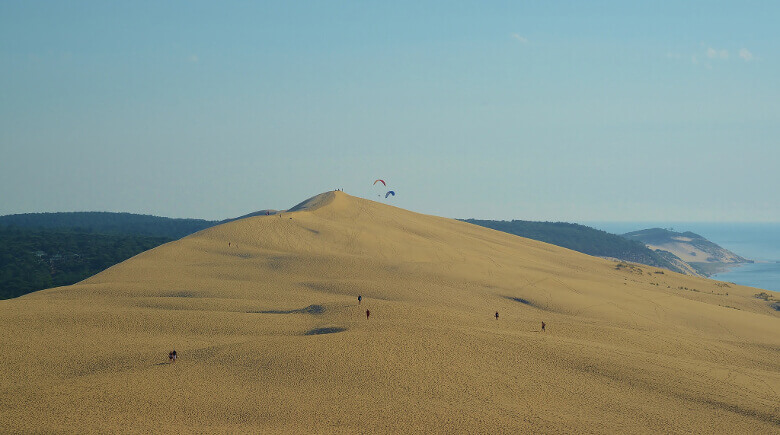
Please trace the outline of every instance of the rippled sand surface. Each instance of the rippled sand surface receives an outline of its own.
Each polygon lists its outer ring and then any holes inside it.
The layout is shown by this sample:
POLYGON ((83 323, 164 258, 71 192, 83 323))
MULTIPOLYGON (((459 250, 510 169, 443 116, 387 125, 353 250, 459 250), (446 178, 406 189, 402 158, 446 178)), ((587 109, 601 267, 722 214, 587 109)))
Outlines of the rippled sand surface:
POLYGON ((194 432, 561 433, 780 433, 780 315, 754 296, 757 290, 640 266, 624 265, 457 221, 416 213, 330 191, 295 207, 295 212, 248 218, 211 228, 136 256, 77 285, 38 292, 0 304, 0 432, 194 432), (180 358, 169 365, 168 352, 175 348, 180 358))

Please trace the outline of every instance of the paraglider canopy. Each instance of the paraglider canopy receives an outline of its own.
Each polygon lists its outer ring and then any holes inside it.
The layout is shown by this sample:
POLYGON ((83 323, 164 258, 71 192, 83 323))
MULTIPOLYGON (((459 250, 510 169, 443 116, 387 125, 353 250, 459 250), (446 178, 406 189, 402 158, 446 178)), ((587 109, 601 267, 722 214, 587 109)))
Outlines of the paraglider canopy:
POLYGON ((385 187, 386 185, 385 181, 381 179, 376 179, 378 180, 375 180, 373 184, 375 185, 377 182, 381 182, 385 187))
POLYGON ((393 191, 388 191, 385 196, 386 199, 389 195, 395 196, 395 192, 393 191))

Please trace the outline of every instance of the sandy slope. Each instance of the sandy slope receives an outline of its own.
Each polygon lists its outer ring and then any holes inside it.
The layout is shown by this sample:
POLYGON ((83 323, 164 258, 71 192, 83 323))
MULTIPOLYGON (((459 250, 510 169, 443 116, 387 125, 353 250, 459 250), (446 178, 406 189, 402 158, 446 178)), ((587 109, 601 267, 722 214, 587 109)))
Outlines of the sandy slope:
POLYGON ((715 263, 741 263, 746 260, 729 251, 722 248, 718 252, 721 258, 714 258, 713 253, 705 251, 690 243, 691 239, 682 237, 675 237, 674 240, 667 243, 647 244, 648 248, 655 250, 664 250, 670 252, 686 262, 715 263))
POLYGON ((75 286, 47 290, 0 303, 0 432, 210 431, 321 432, 658 432, 779 433, 780 425, 780 316, 752 295, 758 290, 641 267, 615 267, 618 263, 448 219, 423 215, 330 191, 296 207, 301 211, 249 218, 214 227, 144 253, 75 286), (181 357, 175 365, 165 364, 167 352, 175 346, 181 357), (547 333, 539 332, 541 320, 548 324, 547 333))

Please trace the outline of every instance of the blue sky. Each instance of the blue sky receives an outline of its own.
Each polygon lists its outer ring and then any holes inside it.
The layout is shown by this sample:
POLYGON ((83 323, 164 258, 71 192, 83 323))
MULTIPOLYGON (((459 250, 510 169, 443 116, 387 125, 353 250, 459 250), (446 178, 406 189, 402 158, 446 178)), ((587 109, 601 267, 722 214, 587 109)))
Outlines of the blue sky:
POLYGON ((312 195, 339 187, 354 195, 378 200, 372 181, 383 177, 398 194, 388 202, 411 210, 450 217, 582 221, 780 221, 780 143, 780 29, 780 3, 776 2, 544 2, 97 2, 4 2, 0 9, 0 214, 52 211, 105 210, 212 219, 232 217, 265 208, 286 208, 312 195))

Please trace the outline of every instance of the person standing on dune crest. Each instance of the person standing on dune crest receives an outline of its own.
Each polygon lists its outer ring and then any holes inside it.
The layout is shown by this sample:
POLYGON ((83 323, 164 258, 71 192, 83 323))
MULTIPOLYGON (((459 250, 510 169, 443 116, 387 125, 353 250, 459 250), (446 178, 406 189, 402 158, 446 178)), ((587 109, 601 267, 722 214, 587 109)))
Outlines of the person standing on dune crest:
POLYGON ((359 295, 357 299, 358 299, 359 305, 361 304, 362 299, 362 295, 359 295))
POLYGON ((545 326, 546 326, 545 322, 542 321, 541 324, 541 331, 544 332, 545 332, 545 326))
POLYGON ((497 312, 496 310, 495 317, 497 321, 499 317, 499 315, 498 310, 497 312))
POLYGON ((366 310, 366 315, 368 321, 370 315, 370 311, 368 310, 366 310))

